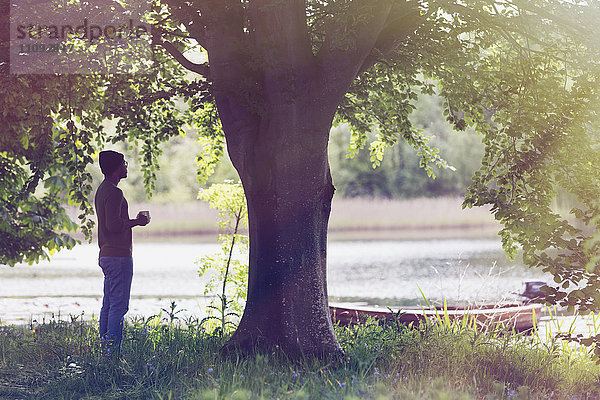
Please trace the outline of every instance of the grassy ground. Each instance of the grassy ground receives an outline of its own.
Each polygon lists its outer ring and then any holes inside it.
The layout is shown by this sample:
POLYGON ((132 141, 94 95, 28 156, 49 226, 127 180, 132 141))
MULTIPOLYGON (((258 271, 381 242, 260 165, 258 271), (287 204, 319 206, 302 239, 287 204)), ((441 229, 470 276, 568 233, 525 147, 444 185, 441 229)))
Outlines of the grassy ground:
POLYGON ((184 324, 154 319, 132 321, 126 327, 122 359, 114 362, 100 356, 96 329, 86 321, 57 322, 23 327, 0 327, 0 398, 5 399, 397 399, 600 399, 600 371, 591 358, 581 353, 571 353, 552 343, 544 344, 533 337, 479 332, 458 325, 452 326, 431 323, 412 330, 393 323, 381 326, 371 321, 348 328, 337 327, 336 332, 348 358, 335 364, 311 360, 293 361, 280 354, 272 353, 249 357, 220 357, 218 350, 227 338, 207 333, 197 321, 189 320, 184 324))

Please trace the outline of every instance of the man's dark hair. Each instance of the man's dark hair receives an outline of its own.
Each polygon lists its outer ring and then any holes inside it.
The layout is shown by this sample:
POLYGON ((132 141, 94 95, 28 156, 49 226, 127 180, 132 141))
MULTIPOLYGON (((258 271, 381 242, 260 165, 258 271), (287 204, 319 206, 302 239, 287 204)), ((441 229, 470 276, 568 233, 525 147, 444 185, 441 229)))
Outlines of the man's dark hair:
POLYGON ((124 161, 124 155, 118 152, 110 150, 100 152, 99 157, 99 162, 102 173, 106 176, 111 174, 121 166, 124 161))

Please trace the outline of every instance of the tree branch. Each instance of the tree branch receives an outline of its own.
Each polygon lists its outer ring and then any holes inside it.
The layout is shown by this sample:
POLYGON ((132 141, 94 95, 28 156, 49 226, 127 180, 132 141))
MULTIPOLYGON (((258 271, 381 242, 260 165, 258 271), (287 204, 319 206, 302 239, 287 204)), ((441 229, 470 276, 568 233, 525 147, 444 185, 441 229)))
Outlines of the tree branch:
POLYGON ((205 32, 205 22, 201 15, 204 15, 203 8, 199 5, 195 8, 189 6, 184 1, 176 0, 165 0, 170 7, 175 18, 185 26, 189 34, 205 49, 209 50, 208 39, 205 32), (200 11, 200 16, 197 12, 200 11))
POLYGON ((139 97, 128 101, 115 107, 111 107, 107 109, 108 115, 111 117, 121 117, 123 112, 128 112, 134 107, 143 107, 160 100, 165 100, 184 95, 191 96, 202 94, 202 97, 210 100, 209 85, 206 80, 198 80, 178 86, 173 86, 168 90, 162 90, 154 92, 145 96, 139 97))
POLYGON ((154 25, 154 29, 155 29, 165 34, 174 36, 187 39, 194 39, 194 37, 192 36, 183 34, 176 32, 169 31, 160 27, 156 25, 154 25))
POLYGON ((518 8, 529 12, 540 17, 546 18, 555 22, 570 30, 572 33, 579 34, 595 34, 595 26, 591 27, 581 23, 581 21, 573 18, 574 15, 578 15, 582 16, 594 12, 593 16, 598 16, 599 11, 598 6, 594 7, 590 5, 588 6, 582 6, 575 3, 569 5, 566 7, 571 7, 578 10, 578 13, 561 14, 560 11, 564 11, 566 9, 558 9, 553 12, 547 10, 541 7, 524 2, 519 2, 517 5, 518 8))
POLYGON ((355 4, 356 10, 346 10, 344 15, 340 15, 340 20, 344 21, 343 16, 350 20, 353 14, 362 15, 367 15, 371 17, 366 21, 360 21, 351 26, 343 23, 331 24, 324 43, 317 55, 317 61, 320 66, 323 77, 322 82, 333 96, 343 96, 350 84, 361 70, 366 59, 372 52, 381 32, 385 27, 392 9, 391 5, 381 5, 374 1, 366 1, 355 4), (360 7, 372 9, 364 11, 360 7))
POLYGON ((200 64, 194 63, 185 57, 172 43, 163 40, 159 30, 153 26, 152 29, 152 38, 153 44, 157 44, 162 46, 169 54, 185 68, 191 71, 202 75, 207 78, 211 77, 210 76, 210 68, 205 64, 200 64))
POLYGON ((424 21, 425 16, 422 16, 418 8, 411 6, 408 10, 397 7, 392 10, 384 27, 376 41, 372 51, 366 58, 359 70, 358 74, 363 73, 385 57, 398 46, 401 41, 414 32, 417 27, 424 21))
POLYGON ((313 56, 307 23, 305 0, 256 0, 250 4, 249 12, 256 37, 256 42, 262 45, 256 49, 261 53, 267 68, 277 69, 285 64, 292 68, 304 68, 309 63, 313 62, 313 56))
MULTIPOLYGON (((479 22, 486 29, 490 29, 497 32, 508 42, 513 45, 520 54, 525 55, 532 53, 543 54, 559 61, 564 61, 563 59, 543 51, 539 51, 529 47, 525 47, 518 42, 513 33, 521 35, 525 38, 543 46, 547 48, 551 47, 542 38, 526 31, 522 29, 523 21, 518 20, 519 16, 507 17, 500 14, 495 7, 496 3, 492 2, 496 15, 486 14, 454 2, 441 1, 447 8, 463 16, 467 16, 479 22)), ((562 23, 564 27, 574 29, 571 23, 565 22, 559 17, 552 18, 552 14, 541 9, 524 7, 524 3, 514 6, 538 16, 554 20, 558 23, 562 23)), ((505 8, 508 5, 501 3, 505 8)))

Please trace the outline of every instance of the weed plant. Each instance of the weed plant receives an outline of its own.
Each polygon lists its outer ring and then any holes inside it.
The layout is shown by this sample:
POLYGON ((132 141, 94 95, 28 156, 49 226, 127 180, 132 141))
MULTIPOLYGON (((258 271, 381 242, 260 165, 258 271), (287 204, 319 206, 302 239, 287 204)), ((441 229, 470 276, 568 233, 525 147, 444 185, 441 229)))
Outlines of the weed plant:
POLYGON ((198 198, 209 202, 210 206, 218 210, 219 214, 218 226, 221 232, 218 240, 221 246, 221 251, 214 255, 202 257, 199 261, 199 275, 202 276, 210 272, 214 273, 205 285, 204 295, 213 295, 213 299, 207 308, 208 316, 202 321, 213 327, 217 326, 222 334, 235 329, 236 325, 235 320, 239 320, 240 316, 243 311, 243 301, 246 297, 248 282, 248 263, 247 254, 249 243, 248 235, 239 232, 248 225, 246 200, 241 182, 235 183, 228 181, 222 184, 214 184, 209 188, 200 190, 198 198), (241 260, 234 257, 235 251, 243 256, 241 260))
POLYGON ((372 320, 348 327, 336 327, 336 332, 346 355, 345 359, 334 363, 310 359, 292 360, 277 351, 246 357, 234 354, 224 358, 218 353, 228 336, 206 331, 197 319, 182 321, 174 317, 162 319, 158 316, 146 319, 136 319, 126 324, 121 358, 116 360, 105 359, 101 354, 95 324, 74 318, 69 321, 52 321, 40 324, 0 327, 0 399, 292 399, 600 399, 600 372, 593 359, 585 352, 570 353, 557 345, 545 344, 533 336, 516 335, 505 331, 478 331, 464 324, 452 324, 441 320, 410 328, 393 322, 382 325, 372 320))

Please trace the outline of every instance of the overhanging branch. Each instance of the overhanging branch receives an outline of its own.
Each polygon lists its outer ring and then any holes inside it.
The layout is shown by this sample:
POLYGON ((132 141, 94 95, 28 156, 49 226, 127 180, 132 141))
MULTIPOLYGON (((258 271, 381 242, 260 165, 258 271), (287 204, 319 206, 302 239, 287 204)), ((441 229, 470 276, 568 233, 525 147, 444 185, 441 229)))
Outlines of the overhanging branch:
POLYGON ((163 40, 159 29, 152 27, 152 36, 153 44, 157 44, 162 46, 169 54, 185 68, 191 71, 199 74, 205 76, 203 77, 209 78, 210 74, 210 68, 205 64, 201 64, 195 63, 186 58, 173 44, 167 41, 163 40))
MULTIPOLYGON (((391 12, 391 6, 382 6, 370 2, 369 19, 348 26, 345 22, 336 23, 332 21, 327 32, 325 41, 317 54, 317 63, 322 66, 323 76, 323 82, 328 86, 328 90, 335 96, 342 96, 346 91, 351 83, 361 70, 364 63, 373 50, 382 31, 385 27, 391 12), (352 43, 348 45, 342 45, 350 39, 352 43), (337 65, 337 68, 328 68, 332 65, 337 65)), ((347 13, 360 11, 361 4, 356 3, 357 10, 346 10, 347 13)))
POLYGON ((420 25, 425 18, 417 7, 406 11, 393 10, 389 17, 384 27, 376 41, 372 51, 365 59, 359 71, 359 75, 364 72, 383 59, 392 51, 396 48, 398 44, 409 35, 414 32, 416 28, 420 25))
POLYGON ((194 39, 194 37, 189 35, 183 34, 177 32, 169 31, 160 27, 155 25, 154 28, 155 29, 164 34, 178 37, 188 39, 194 39))
POLYGON ((212 101, 209 89, 209 83, 205 80, 198 80, 178 86, 171 87, 170 90, 160 90, 147 95, 126 101, 118 106, 109 108, 108 110, 108 114, 111 118, 122 117, 124 111, 125 113, 136 107, 143 107, 161 100, 167 100, 177 97, 194 95, 195 96, 199 96, 205 101, 212 101))
POLYGON ((174 17, 184 25, 190 35, 204 48, 208 50, 208 42, 204 28, 204 18, 201 17, 204 15, 204 8, 200 6, 198 1, 196 8, 189 6, 186 2, 178 0, 166 0, 166 3, 169 5, 174 17))

